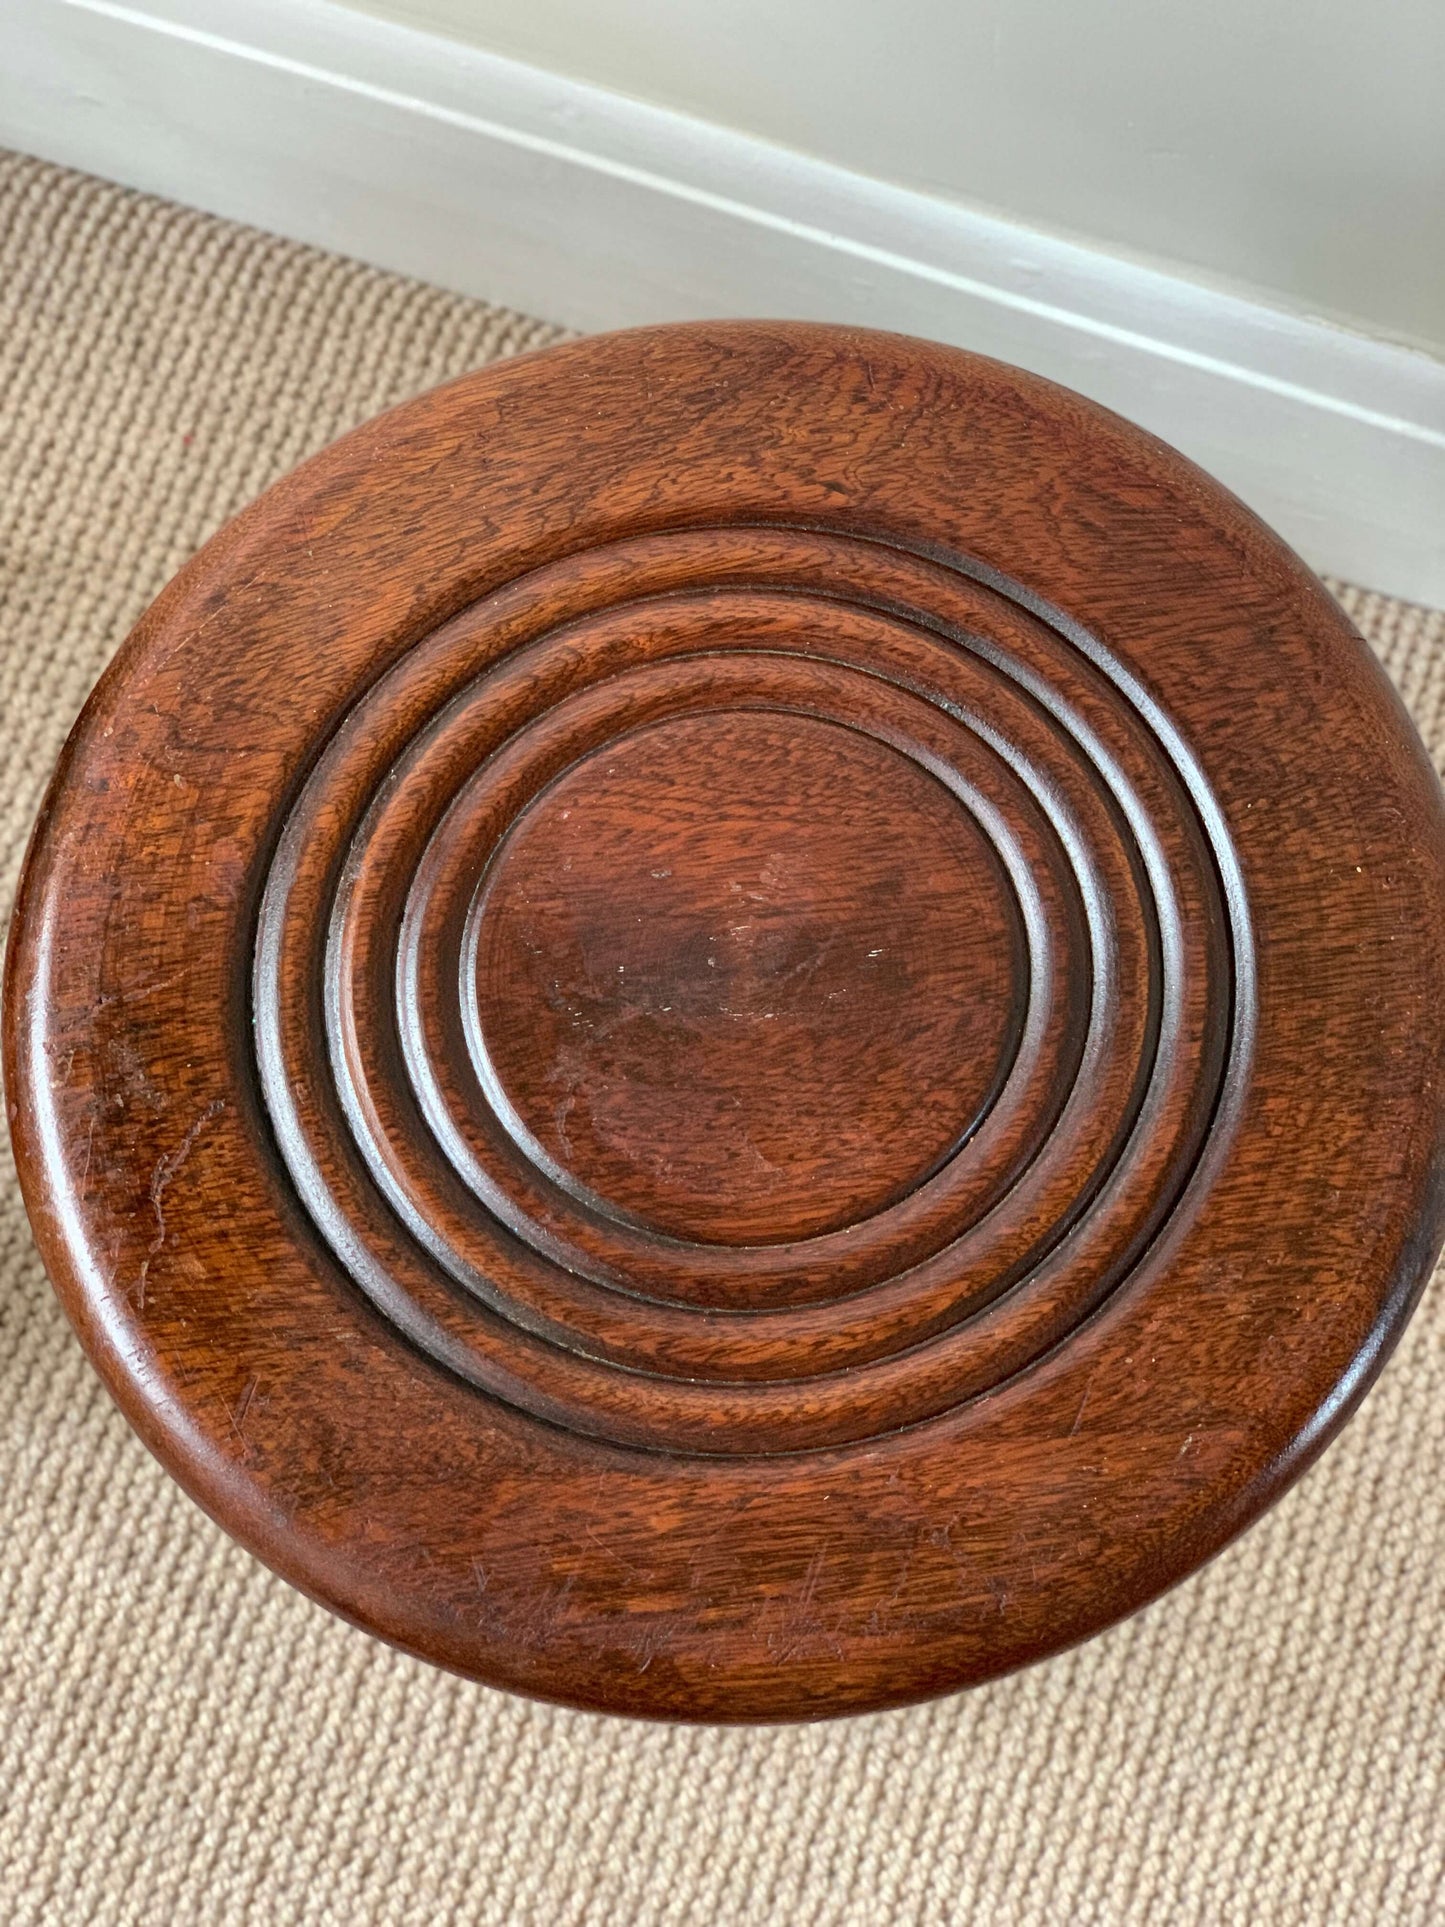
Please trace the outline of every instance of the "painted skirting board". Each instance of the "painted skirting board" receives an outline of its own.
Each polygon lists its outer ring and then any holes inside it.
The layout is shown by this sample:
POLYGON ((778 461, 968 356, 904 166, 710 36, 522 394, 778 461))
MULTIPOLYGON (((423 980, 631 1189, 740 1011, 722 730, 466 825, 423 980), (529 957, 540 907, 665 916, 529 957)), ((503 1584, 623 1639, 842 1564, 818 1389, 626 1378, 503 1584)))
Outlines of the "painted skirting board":
POLYGON ((705 315, 782 315, 852 321, 931 336, 1014 361, 1083 391, 1171 440, 1234 489, 1319 568, 1418 600, 1445 604, 1445 363, 818 162, 741 135, 319 0, 150 0, 141 8, 94 0, 7 0, 0 16, 0 142, 368 261, 586 329, 705 315))

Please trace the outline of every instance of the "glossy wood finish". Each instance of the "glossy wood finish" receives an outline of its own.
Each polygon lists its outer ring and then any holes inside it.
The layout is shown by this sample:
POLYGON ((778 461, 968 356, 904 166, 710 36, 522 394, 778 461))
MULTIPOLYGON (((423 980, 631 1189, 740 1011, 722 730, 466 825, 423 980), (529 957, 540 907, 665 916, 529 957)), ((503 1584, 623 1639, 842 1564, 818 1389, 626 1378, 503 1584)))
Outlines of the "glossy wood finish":
POLYGON ((900 338, 778 324, 720 324, 602 337, 481 372, 379 418, 298 471, 213 540, 143 619, 73 733, 33 845, 9 961, 6 1041, 14 1134, 32 1219, 58 1290, 113 1393, 165 1464, 240 1538, 317 1598, 411 1650, 498 1684, 616 1711, 722 1719, 804 1717, 883 1705, 988 1677, 1097 1630, 1194 1568, 1267 1504, 1345 1417, 1401 1327, 1442 1239, 1445 812, 1418 740, 1366 648, 1302 566, 1239 505, 1167 448, 1075 396, 1005 367, 900 338))

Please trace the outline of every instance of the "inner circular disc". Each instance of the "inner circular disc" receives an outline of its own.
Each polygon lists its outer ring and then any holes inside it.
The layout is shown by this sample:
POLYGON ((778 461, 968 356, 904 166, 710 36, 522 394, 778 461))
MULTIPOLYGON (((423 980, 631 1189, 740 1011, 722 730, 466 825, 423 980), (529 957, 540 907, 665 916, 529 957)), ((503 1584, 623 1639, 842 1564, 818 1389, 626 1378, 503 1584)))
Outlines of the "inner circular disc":
POLYGON ((1013 892, 990 841, 953 794, 909 757, 852 729, 794 713, 725 710, 645 726, 572 766, 523 812, 495 853, 472 915, 469 980, 477 1067, 494 1106, 525 1149, 569 1189, 612 1213, 680 1238, 738 1245, 789 1241, 862 1220, 915 1188, 958 1148, 986 1111, 1012 1063, 1028 984, 1022 928, 1013 892))

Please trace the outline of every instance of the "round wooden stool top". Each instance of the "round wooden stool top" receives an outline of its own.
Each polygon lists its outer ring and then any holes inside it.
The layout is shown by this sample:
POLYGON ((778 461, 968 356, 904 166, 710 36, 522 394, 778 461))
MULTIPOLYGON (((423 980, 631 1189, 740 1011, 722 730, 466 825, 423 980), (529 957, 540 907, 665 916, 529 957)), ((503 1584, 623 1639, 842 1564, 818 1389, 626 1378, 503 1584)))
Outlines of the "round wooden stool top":
POLYGON ((47 1266, 99 1370, 152 1449, 224 1526, 314 1597, 415 1653, 500 1685, 627 1713, 766 1720, 878 1707, 989 1677, 1104 1627, 1200 1564, 1279 1493, 1344 1419, 1399 1331, 1441 1242, 1445 1025, 1445 818, 1434 774, 1382 672, 1312 576, 1250 513, 1171 450, 1070 393, 1009 368, 903 338, 804 326, 713 324, 600 337, 471 375, 366 425, 303 467, 220 533, 143 618, 73 732, 33 844, 9 964, 7 1043, 14 1138, 47 1266))

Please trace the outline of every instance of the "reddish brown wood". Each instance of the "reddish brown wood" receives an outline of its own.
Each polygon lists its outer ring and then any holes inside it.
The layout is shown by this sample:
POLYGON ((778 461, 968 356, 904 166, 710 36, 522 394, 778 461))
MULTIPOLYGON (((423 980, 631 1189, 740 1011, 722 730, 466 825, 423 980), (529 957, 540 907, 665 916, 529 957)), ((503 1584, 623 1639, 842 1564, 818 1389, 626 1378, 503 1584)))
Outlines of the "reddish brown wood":
POLYGON ((298 471, 213 540, 144 617, 77 724, 35 834, 8 962, 6 1046, 14 1137, 34 1226, 58 1290, 112 1392, 163 1462, 243 1542, 338 1612, 428 1658, 508 1687, 624 1712, 724 1719, 802 1717, 885 1705, 992 1676, 1101 1628, 1194 1568, 1260 1511, 1344 1420, 1399 1331, 1442 1240, 1445 813, 1432 771, 1381 671, 1313 578, 1240 504, 1140 430, 1021 372, 902 338, 780 324, 716 324, 598 338, 486 370, 373 421, 298 471))

